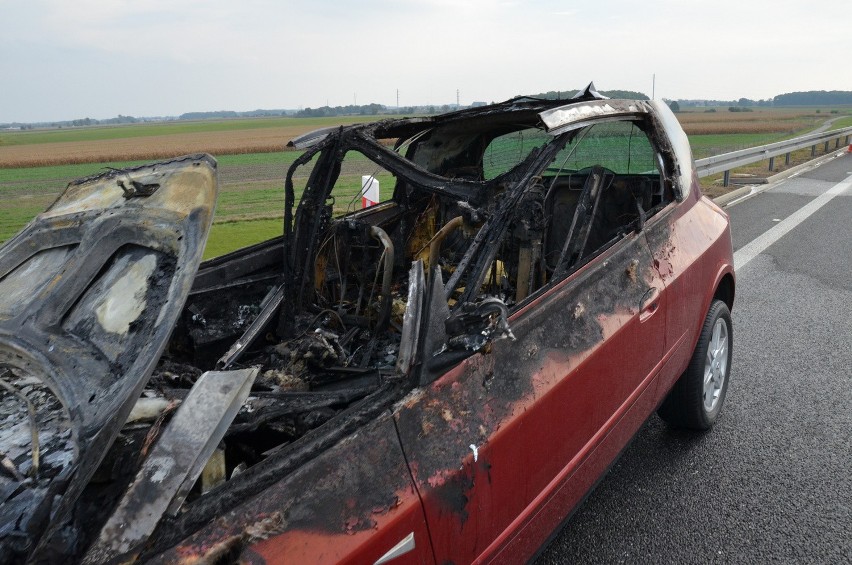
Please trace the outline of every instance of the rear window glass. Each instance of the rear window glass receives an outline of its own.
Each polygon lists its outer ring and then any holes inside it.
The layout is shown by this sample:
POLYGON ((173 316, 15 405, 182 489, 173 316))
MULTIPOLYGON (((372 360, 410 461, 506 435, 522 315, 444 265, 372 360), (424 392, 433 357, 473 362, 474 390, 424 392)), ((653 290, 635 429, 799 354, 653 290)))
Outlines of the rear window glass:
POLYGON ((563 170, 570 171, 579 171, 598 164, 618 174, 658 174, 654 149, 645 133, 631 121, 616 122, 602 123, 587 128, 562 149, 555 162, 560 163, 563 170))
POLYGON ((530 128, 517 131, 494 138, 486 149, 483 158, 483 174, 486 181, 495 178, 509 171, 523 161, 530 153, 534 149, 541 147, 553 138, 542 130, 535 128, 530 128))

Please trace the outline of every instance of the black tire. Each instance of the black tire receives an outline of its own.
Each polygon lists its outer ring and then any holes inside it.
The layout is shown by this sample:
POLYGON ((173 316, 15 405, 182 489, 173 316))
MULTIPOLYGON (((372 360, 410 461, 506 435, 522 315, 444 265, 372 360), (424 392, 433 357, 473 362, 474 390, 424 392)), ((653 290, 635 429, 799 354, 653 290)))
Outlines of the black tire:
POLYGON ((725 303, 719 300, 713 300, 703 324, 694 352, 687 369, 676 383, 658 410, 659 416, 670 425, 697 430, 706 430, 712 427, 716 421, 723 405, 730 378, 733 343, 732 323, 729 309, 725 303), (718 348, 725 340, 726 352, 718 348), (714 334, 717 330, 719 324, 717 340, 714 344, 714 334), (705 375, 710 378, 705 388, 705 375), (708 357, 711 344, 714 348, 708 357))

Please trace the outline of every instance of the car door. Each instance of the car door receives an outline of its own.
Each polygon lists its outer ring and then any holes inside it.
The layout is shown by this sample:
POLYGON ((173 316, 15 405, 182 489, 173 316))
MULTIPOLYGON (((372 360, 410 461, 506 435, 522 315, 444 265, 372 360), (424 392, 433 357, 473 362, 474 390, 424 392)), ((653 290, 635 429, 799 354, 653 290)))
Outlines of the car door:
MULTIPOLYGON (((519 559, 531 555, 617 454, 653 406, 652 394, 643 394, 652 382, 663 352, 665 327, 660 280, 644 234, 635 226, 626 226, 611 238, 592 224, 579 260, 566 277, 548 283, 517 306, 509 320, 515 338, 495 341, 488 352, 474 354, 395 409, 400 438, 423 502, 438 562, 466 562, 483 558, 519 559)), ((591 178, 592 172, 577 172, 588 165, 601 166, 599 161, 568 169, 559 163, 560 172, 547 182, 554 191, 561 184, 570 192, 575 179, 591 178)), ((556 212, 552 216, 560 234, 573 218, 556 212)), ((616 197, 612 186, 601 188, 601 198, 616 197)), ((612 135, 614 130, 605 128, 598 142, 612 135)), ((589 160, 596 154, 590 147, 589 160)))
POLYGON ((71 183, 55 203, 0 249, 0 364, 5 406, 30 423, 15 430, 4 427, 3 450, 16 445, 14 465, 32 478, 13 486, 4 481, 0 503, 1 545, 8 557, 23 547, 33 561, 60 561, 75 543, 73 530, 66 529, 76 501, 124 423, 162 351, 191 286, 213 216, 217 192, 216 160, 206 154, 129 169, 112 171, 71 183))

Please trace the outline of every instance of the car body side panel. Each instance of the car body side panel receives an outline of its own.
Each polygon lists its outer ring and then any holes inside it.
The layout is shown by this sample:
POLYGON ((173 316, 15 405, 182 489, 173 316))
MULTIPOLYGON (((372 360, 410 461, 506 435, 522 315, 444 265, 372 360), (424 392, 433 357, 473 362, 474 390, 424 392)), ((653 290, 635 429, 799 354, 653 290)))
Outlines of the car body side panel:
POLYGON ((681 281, 693 285, 694 295, 689 295, 696 303, 689 309, 680 296, 677 306, 668 302, 671 292, 668 284, 662 300, 667 322, 673 316, 680 316, 684 327, 680 333, 667 331, 666 352, 657 365, 654 378, 649 378, 646 386, 636 392, 629 406, 619 417, 619 421, 575 472, 559 478, 542 493, 541 510, 525 521, 521 517, 505 540, 497 540, 501 549, 494 562, 512 562, 521 560, 529 555, 529 548, 539 547, 587 494, 656 407, 688 364, 703 317, 709 305, 715 287, 725 274, 734 274, 729 230, 724 212, 702 197, 696 183, 683 204, 672 204, 646 225, 645 233, 655 257, 655 264, 667 283, 672 280, 672 270, 666 261, 674 252, 681 268, 681 281), (692 245, 685 244, 686 234, 692 234, 697 224, 699 236, 691 239, 692 245), (677 244, 671 241, 675 232, 681 232, 677 244), (682 243, 682 247, 676 254, 673 248, 682 243))
POLYGON ((330 448, 291 474, 284 477, 171 549, 153 559, 160 563, 189 562, 196 558, 231 555, 249 563, 374 563, 412 532, 415 548, 393 563, 434 563, 421 505, 412 483, 391 416, 387 410, 359 431, 330 448))
MULTIPOLYGON (((438 562, 468 562, 478 558, 521 514, 530 513, 541 492, 565 469, 574 470, 620 419, 612 417, 622 411, 635 391, 646 386, 663 353, 664 316, 661 310, 644 322, 639 321, 640 304, 650 285, 662 286, 643 235, 633 233, 543 296, 515 314, 510 321, 517 341, 495 341, 490 353, 475 355, 425 389, 413 394, 395 410, 401 439, 424 502, 438 562)), ((526 547, 529 556, 538 548, 526 547)))
POLYGON ((660 375, 659 400, 662 400, 687 366, 698 338, 698 334, 713 296, 715 288, 714 283, 720 279, 720 273, 733 273, 733 255, 728 218, 724 211, 700 194, 698 187, 694 186, 690 196, 677 210, 649 228, 647 232, 656 263, 666 287, 665 291, 667 303, 666 317, 667 321, 666 346, 671 356, 660 375))
POLYGON ((613 416, 613 421, 600 431, 601 437, 577 467, 568 466, 543 491, 525 513, 518 517, 514 524, 484 552, 483 559, 495 563, 514 563, 529 559, 530 554, 537 552, 554 532, 584 499, 615 460, 656 407, 656 390, 658 371, 654 372, 634 394, 621 412, 613 416))

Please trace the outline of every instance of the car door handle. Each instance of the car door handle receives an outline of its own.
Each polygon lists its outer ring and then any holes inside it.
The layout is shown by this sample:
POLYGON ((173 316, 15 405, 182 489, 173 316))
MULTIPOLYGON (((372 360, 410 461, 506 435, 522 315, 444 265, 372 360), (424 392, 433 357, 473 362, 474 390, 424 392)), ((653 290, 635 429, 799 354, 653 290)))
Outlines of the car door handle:
POLYGON ((659 309, 660 297, 661 293, 659 287, 650 287, 643 296, 640 307, 640 322, 643 322, 652 316, 659 309))

